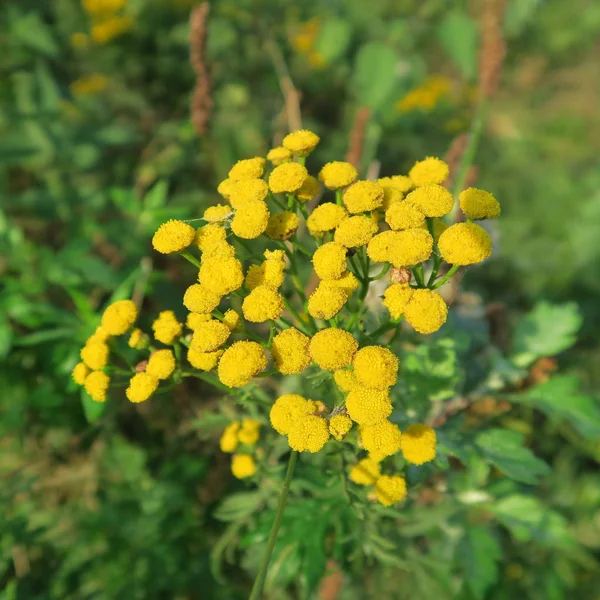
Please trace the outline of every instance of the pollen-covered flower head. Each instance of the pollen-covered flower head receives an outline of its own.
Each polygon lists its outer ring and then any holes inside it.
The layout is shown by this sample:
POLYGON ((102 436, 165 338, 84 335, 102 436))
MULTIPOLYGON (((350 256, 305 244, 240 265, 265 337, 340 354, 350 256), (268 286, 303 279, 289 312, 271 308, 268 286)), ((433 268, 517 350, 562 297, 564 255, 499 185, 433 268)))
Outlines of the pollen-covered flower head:
POLYGON ((158 378, 151 374, 146 372, 142 372, 134 375, 130 380, 129 385, 126 390, 126 395, 129 400, 134 403, 138 403, 146 401, 157 389, 159 382, 158 378))
POLYGON ((312 235, 318 235, 336 229, 348 216, 348 211, 342 206, 329 202, 320 205, 313 211, 307 220, 307 227, 312 235))
POLYGON ((284 303, 283 298, 279 292, 268 286, 263 285, 259 285, 252 290, 244 299, 242 306, 242 310, 245 320, 252 322, 261 323, 270 320, 278 319, 281 315, 284 309, 284 303))
POLYGON ((110 383, 110 379, 108 375, 102 371, 97 370, 89 373, 86 377, 83 384, 86 391, 93 400, 97 402, 103 402, 106 400, 106 396, 110 383))
POLYGON ((333 161, 324 165, 319 174, 319 179, 328 189, 335 190, 348 186, 354 182, 358 177, 358 173, 355 167, 351 164, 347 162, 337 161, 333 161))
POLYGON ((230 215, 232 215, 232 211, 230 206, 218 204, 208 208, 204 211, 203 216, 204 220, 210 223, 219 222, 224 220, 230 215))
POLYGON ((387 419, 392 411, 392 406, 388 391, 377 390, 361 386, 355 388, 348 393, 345 403, 347 411, 352 420, 362 426, 374 425, 387 419))
POLYGON ((243 285, 244 279, 242 264, 237 258, 224 258, 212 257, 202 261, 198 276, 200 284, 206 289, 210 290, 219 296, 224 296, 239 289, 243 285))
POLYGON ((226 230, 221 225, 212 223, 201 227, 196 230, 194 240, 196 244, 203 253, 203 254, 209 252, 214 248, 226 243, 226 230))
POLYGON ((396 203, 391 205, 385 213, 385 219, 392 230, 403 230, 422 227, 425 223, 425 216, 418 206, 407 200, 405 201, 396 203))
POLYGON ((274 168, 269 177, 269 188, 274 193, 293 193, 300 189, 308 176, 308 172, 304 166, 298 163, 292 162, 288 162, 280 165, 274 168))
POLYGON ((236 181, 240 181, 259 178, 263 175, 264 169, 266 162, 264 158, 260 157, 255 157, 253 158, 240 160, 232 167, 228 174, 229 178, 236 181))
POLYGON ((98 326, 95 331, 88 339, 85 343, 107 342, 111 336, 107 330, 103 326, 98 326))
POLYGON ((360 428, 360 439, 364 448, 368 451, 371 457, 378 462, 384 458, 395 454, 400 450, 401 434, 400 430, 397 425, 386 420, 383 420, 374 425, 366 426, 360 428))
POLYGON ((226 199, 229 199, 232 192, 235 187, 236 187, 237 183, 236 181, 230 178, 227 178, 220 183, 217 188, 218 193, 226 199))
MULTIPOLYGON (((152 323, 152 327, 155 339, 166 345, 172 344, 181 334, 183 329, 182 325, 177 319, 173 311, 163 311, 159 313, 158 318, 152 323)), ((137 347, 135 344, 131 347, 137 347)))
POLYGON ((113 303, 106 308, 102 316, 102 326, 109 334, 114 336, 121 335, 131 328, 137 318, 137 308, 134 302, 130 300, 121 300, 113 303))
POLYGON ((302 372, 310 364, 311 360, 309 353, 309 345, 310 339, 294 327, 290 327, 274 336, 271 347, 271 354, 277 370, 283 374, 296 374, 302 372))
POLYGON ((352 370, 341 369, 334 372, 334 380, 338 388, 343 392, 347 393, 360 386, 352 370))
POLYGON ((211 352, 199 352, 189 347, 187 354, 188 362, 196 369, 204 371, 211 371, 217 366, 219 358, 223 354, 223 350, 219 350, 211 352))
POLYGON ((247 478, 253 476, 256 472, 256 465, 252 456, 247 454, 239 454, 233 456, 231 465, 232 473, 236 478, 241 479, 247 478))
POLYGON ((169 378, 175 369, 176 363, 173 352, 169 349, 163 349, 161 350, 156 350, 151 354, 146 367, 146 372, 154 376, 158 379, 165 379, 169 378))
POLYGON ((389 286, 384 293, 384 298, 382 303, 389 311, 393 319, 397 319, 404 315, 407 305, 411 298, 414 291, 410 286, 409 283, 397 283, 389 286))
POLYGON ((268 223, 270 214, 267 205, 264 201, 252 200, 242 204, 240 207, 236 209, 235 215, 231 223, 231 229, 235 235, 243 239, 254 239, 260 236, 266 230, 268 223))
POLYGON ((327 320, 333 318, 343 307, 348 300, 348 295, 346 291, 340 288, 330 287, 323 285, 328 282, 321 282, 310 296, 307 305, 307 309, 310 315, 315 318, 327 320))
POLYGON ((339 279, 346 270, 346 262, 347 248, 336 242, 329 242, 319 247, 314 253, 312 261, 317 275, 322 279, 339 279))
POLYGON ((350 365, 358 347, 358 343, 354 338, 351 333, 337 328, 327 328, 316 333, 311 339, 309 347, 309 351, 313 360, 323 369, 333 371, 344 368, 350 365))
POLYGON ((236 330, 240 327, 242 319, 239 313, 232 309, 229 309, 224 313, 222 321, 232 332, 236 330))
POLYGON ((404 310, 405 317, 409 324, 418 332, 422 334, 429 334, 439 330, 442 325, 446 322, 448 310, 446 303, 438 293, 429 289, 415 289, 404 310))
POLYGON ((167 254, 177 252, 184 250, 191 245, 194 241, 196 233, 194 227, 182 221, 172 219, 161 225, 155 233, 152 240, 152 244, 155 250, 163 254, 167 254))
POLYGON ((320 186, 318 181, 314 176, 308 175, 302 185, 300 189, 295 193, 296 197, 299 201, 305 202, 311 200, 316 197, 320 190, 320 186))
POLYGON ((75 383, 79 385, 84 385, 85 380, 87 376, 90 372, 90 370, 85 363, 81 362, 74 367, 72 373, 72 377, 75 383))
POLYGON ((343 195, 343 203, 351 214, 363 213, 364 212, 374 210, 382 205, 384 196, 384 190, 379 184, 373 181, 364 180, 355 182, 346 189, 343 195))
POLYGON ((427 230, 420 229, 410 229, 402 231, 383 231, 372 238, 367 247, 367 254, 374 262, 389 262, 395 267, 412 266, 425 261, 430 257, 433 249, 433 239, 427 230))
POLYGON ((380 185, 385 188, 387 187, 396 189, 402 193, 405 194, 411 190, 414 186, 413 182, 410 177, 401 175, 393 175, 395 176, 384 177, 377 180, 380 185))
POLYGON ((357 351, 353 360, 354 374, 359 383, 366 387, 378 390, 385 390, 396 383, 399 366, 398 358, 388 349, 381 346, 367 346, 357 351))
POLYGON ((451 193, 443 186, 431 183, 423 185, 413 191, 406 197, 406 201, 411 203, 419 208, 426 217, 441 217, 447 215, 452 209, 454 205, 454 199, 451 193))
POLYGON ((350 430, 352 426, 352 420, 346 415, 340 414, 336 414, 330 418, 329 423, 329 431, 332 437, 338 441, 343 439, 350 430))
POLYGON ((183 304, 191 313, 210 313, 218 306, 221 300, 221 296, 217 294, 212 290, 200 284, 192 284, 186 291, 183 298, 183 304))
POLYGON ((268 184, 262 179, 249 179, 237 183, 232 189, 229 198, 231 206, 236 209, 250 201, 264 201, 268 194, 268 184))
POLYGON ((283 250, 278 250, 272 251, 266 250, 264 254, 265 260, 261 265, 250 265, 245 279, 245 285, 250 291, 260 285, 264 285, 276 289, 280 287, 284 281, 284 277, 285 263, 283 250))
POLYGON ((190 346, 192 348, 198 352, 213 352, 225 343, 231 334, 230 329, 223 323, 215 319, 210 320, 199 324, 194 330, 190 346))
POLYGON ((420 465, 433 460, 436 455, 436 434, 434 430, 426 425, 422 424, 416 424, 408 426, 402 435, 401 444, 401 449, 404 456, 408 462, 416 465, 420 465))
POLYGON ((288 211, 277 213, 273 213, 269 218, 265 234, 272 239, 279 240, 285 240, 291 237, 296 231, 300 223, 298 216, 295 213, 288 211))
POLYGON ((360 215, 356 215, 343 220, 337 228, 334 235, 334 240, 340 244, 349 248, 354 248, 362 246, 368 243, 378 231, 377 223, 370 217, 360 215))
POLYGON ((291 160, 292 156, 292 152, 288 149, 282 146, 278 146, 268 151, 266 158, 275 166, 282 164, 291 160))
POLYGON ((255 444, 258 440, 260 436, 260 422, 254 419, 248 418, 244 418, 241 423, 241 427, 238 433, 238 438, 241 443, 245 444, 250 446, 255 444))
POLYGON ((189 313, 186 319, 186 326, 190 329, 194 330, 199 324, 210 320, 213 318, 211 314, 203 313, 189 313))
POLYGON ((232 388, 236 388, 244 386, 252 380, 252 378, 267 367, 267 358, 265 352, 259 343, 248 341, 238 341, 225 350, 219 361, 217 373, 220 381, 225 385, 232 388))
POLYGON ((376 481, 381 475, 379 463, 369 456, 368 458, 363 459, 352 468, 349 474, 349 479, 359 485, 369 486, 374 485, 376 481))
POLYGON ((293 424, 305 416, 316 413, 316 407, 315 402, 296 394, 284 394, 277 399, 271 408, 270 413, 270 420, 273 428, 282 435, 287 435, 293 424))
POLYGON ((375 493, 378 501, 385 506, 390 506, 405 498, 407 494, 406 482, 404 478, 399 476, 393 476, 383 475, 378 478, 375 484, 375 493))
POLYGON ((492 218, 496 218, 500 216, 501 212, 500 204, 492 194, 483 190, 471 187, 461 192, 459 196, 459 201, 461 209, 467 218, 478 220, 492 218))
POLYGON ((432 157, 428 157, 421 161, 417 161, 410 171, 409 176, 415 186, 422 186, 428 184, 442 184, 447 178, 449 174, 449 168, 447 164, 438 158, 432 157))
POLYGON ((109 348, 107 344, 103 342, 90 342, 88 341, 85 346, 81 349, 80 354, 81 359, 91 370, 99 370, 105 367, 108 361, 109 353, 109 348))
POLYGON ((360 285, 359 281, 351 271, 345 271, 338 279, 332 280, 324 280, 320 282, 319 287, 325 290, 338 289, 343 290, 348 298, 360 285))
POLYGON ((486 259, 491 255, 492 247, 491 239, 488 233, 481 226, 471 223, 457 223, 452 225, 441 234, 438 243, 440 252, 444 260, 450 264, 455 265, 467 265, 479 263, 486 259))
POLYGON ((287 149, 297 156, 307 156, 312 152, 321 139, 314 133, 308 130, 299 130, 294 132, 293 132, 284 137, 282 144, 287 149))
POLYGON ((314 415, 309 415, 301 417, 292 423, 288 435, 288 443, 292 449, 300 452, 307 451, 311 453, 315 453, 321 450, 330 437, 327 421, 322 417, 314 415))

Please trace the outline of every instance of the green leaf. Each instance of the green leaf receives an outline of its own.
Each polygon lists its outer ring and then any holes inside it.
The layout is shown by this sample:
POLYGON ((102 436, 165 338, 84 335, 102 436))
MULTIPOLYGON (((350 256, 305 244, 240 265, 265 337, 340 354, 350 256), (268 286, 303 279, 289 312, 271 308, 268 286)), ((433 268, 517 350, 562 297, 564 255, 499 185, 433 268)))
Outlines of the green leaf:
POLYGON ((440 42, 447 54, 460 70, 463 77, 468 80, 473 80, 477 70, 479 32, 476 23, 468 15, 461 11, 454 11, 447 14, 440 24, 437 33, 440 42))
POLYGON ((2 311, 0 313, 0 359, 3 359, 7 357, 10 351, 12 344, 13 336, 13 332, 12 327, 7 315, 4 312, 4 307, 2 307, 2 311))
POLYGON ((504 24, 505 32, 508 38, 513 38, 521 34, 527 25, 533 21, 536 12, 542 0, 517 0, 509 2, 505 13, 504 24))
POLYGON ((582 324, 582 318, 576 303, 552 304, 545 302, 539 302, 534 309, 520 321, 515 332, 512 362, 520 367, 526 367, 541 357, 553 356, 572 346, 576 341, 578 332, 582 324))
POLYGON ((97 402, 92 399, 86 391, 82 387, 81 392, 81 401, 84 413, 86 418, 89 423, 92 423, 98 420, 103 414, 105 410, 106 404, 105 402, 97 402))
POLYGON ((325 64, 330 64, 342 56, 346 51, 350 43, 352 31, 351 25, 345 20, 337 18, 328 18, 321 25, 318 36, 315 43, 314 51, 324 59, 325 64))
POLYGON ((393 90, 396 82, 396 68, 398 59, 394 51, 384 44, 377 42, 370 42, 361 46, 357 53, 354 70, 353 88, 359 105, 369 107, 375 111, 381 108, 389 97, 393 90))
POLYGON ((476 439, 476 443, 486 458, 497 468, 509 477, 517 481, 528 484, 535 484, 540 477, 548 476, 550 469, 544 461, 538 458, 527 448, 523 447, 523 436, 515 431, 499 429, 491 429, 479 434, 476 439))
POLYGON ((216 519, 226 522, 231 522, 246 518, 258 510, 263 501, 263 494, 260 490, 253 492, 241 492, 230 496, 223 501, 215 511, 213 515, 216 519))
POLYGON ((145 209, 154 210, 164 206, 167 198, 168 188, 168 182, 165 180, 158 180, 145 196, 144 201, 145 209))
POLYGON ((476 598, 483 598, 486 592, 498 579, 498 563, 502 556, 501 547, 490 529, 480 526, 467 526, 464 537, 458 547, 458 559, 463 568, 466 582, 476 598))
POLYGON ((38 13, 32 11, 22 16, 18 16, 11 22, 10 34, 15 41, 30 49, 54 58, 58 53, 58 46, 52 34, 49 26, 44 23, 38 13))
POLYGON ((74 337, 74 330, 70 327, 64 327, 62 328, 57 328, 39 331, 17 337, 14 342, 14 346, 33 346, 61 339, 74 337))

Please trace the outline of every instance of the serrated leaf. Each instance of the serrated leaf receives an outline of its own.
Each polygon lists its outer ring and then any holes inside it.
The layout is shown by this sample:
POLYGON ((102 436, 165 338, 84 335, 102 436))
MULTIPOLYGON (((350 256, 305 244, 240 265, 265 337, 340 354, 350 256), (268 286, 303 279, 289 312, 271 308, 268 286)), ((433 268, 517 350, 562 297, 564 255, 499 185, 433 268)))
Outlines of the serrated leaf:
POLYGON ((576 341, 578 332, 582 323, 582 318, 576 303, 552 304, 545 302, 539 302, 534 309, 520 321, 515 331, 512 362, 520 367, 526 367, 541 357, 553 356, 572 346, 576 341))
POLYGON ((97 402, 92 399, 86 391, 82 387, 81 392, 81 401, 83 410, 86 418, 89 423, 92 423, 96 421, 104 414, 106 406, 106 402, 97 402))
POLYGON ((384 44, 377 42, 369 42, 361 46, 357 53, 354 70, 353 88, 359 105, 369 107, 375 111, 382 107, 394 89, 396 81, 396 68, 398 59, 394 51, 384 44))
POLYGON ((477 70, 479 32, 477 25, 468 15, 461 11, 452 11, 446 15, 440 24, 437 32, 439 40, 447 54, 460 70, 464 78, 468 80, 473 80, 477 70))
POLYGON ((221 521, 228 522, 236 521, 247 517, 257 511, 262 502, 264 497, 261 491, 253 492, 242 492, 234 494, 225 499, 217 508, 213 514, 214 518, 221 521))
POLYGON ((458 559, 463 568, 466 582, 476 598, 483 598, 486 592, 498 579, 498 563, 502 556, 501 548, 491 529, 479 526, 467 526, 464 537, 458 547, 458 559))
POLYGON ((527 448, 523 446, 523 437, 519 432, 500 429, 492 429, 480 433, 476 439, 476 444, 485 456, 493 465, 510 478, 523 483, 535 484, 540 477, 547 476, 550 472, 549 466, 542 460, 538 458, 527 448))

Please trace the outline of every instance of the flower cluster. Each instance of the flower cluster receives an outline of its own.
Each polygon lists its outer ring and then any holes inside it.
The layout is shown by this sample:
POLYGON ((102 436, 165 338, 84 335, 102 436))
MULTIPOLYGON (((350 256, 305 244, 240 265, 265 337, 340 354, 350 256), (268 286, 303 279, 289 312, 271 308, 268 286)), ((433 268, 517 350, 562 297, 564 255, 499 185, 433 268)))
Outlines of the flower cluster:
POLYGON ((220 447, 223 452, 234 454, 231 467, 233 475, 238 479, 242 479, 253 476, 256 472, 256 463, 251 453, 260 436, 260 422, 249 418, 245 418, 241 421, 235 421, 226 427, 220 439, 220 447))

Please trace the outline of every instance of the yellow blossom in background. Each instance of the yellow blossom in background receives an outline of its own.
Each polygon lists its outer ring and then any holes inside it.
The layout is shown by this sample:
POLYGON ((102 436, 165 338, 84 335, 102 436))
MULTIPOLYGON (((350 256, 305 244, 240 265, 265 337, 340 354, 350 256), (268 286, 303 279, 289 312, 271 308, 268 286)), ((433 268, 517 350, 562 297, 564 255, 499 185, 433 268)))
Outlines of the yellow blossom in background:
POLYGON ((208 321, 212 319, 212 315, 205 313, 189 313, 186 319, 186 327, 193 330, 197 327, 200 323, 208 321))
POLYGON ((254 419, 244 418, 241 423, 241 427, 238 433, 238 438, 241 443, 245 444, 250 446, 256 444, 260 436, 260 422, 254 419))
POLYGON ((85 33, 79 32, 71 35, 70 39, 70 43, 72 47, 76 50, 82 50, 88 48, 90 44, 90 37, 85 33))
POLYGON ((405 479, 399 476, 391 476, 383 475, 376 480, 375 487, 375 493, 378 501, 385 506, 390 506, 403 499, 406 497, 407 491, 405 479))
POLYGON ((314 176, 308 175, 304 181, 300 189, 298 189, 295 193, 296 198, 301 201, 305 202, 311 200, 316 197, 320 190, 320 186, 318 181, 314 176))
POLYGON ((84 381, 84 387, 86 391, 95 402, 105 402, 107 391, 111 380, 107 374, 101 371, 91 371, 86 377, 84 381))
POLYGON ((232 309, 228 309, 223 316, 222 322, 233 332, 239 328, 241 324, 241 317, 238 312, 232 309))
POLYGON ((203 214, 203 217, 207 222, 212 223, 222 221, 228 217, 233 214, 230 206, 218 204, 214 206, 207 208, 203 214))
POLYGON ((451 89, 451 80, 443 76, 430 76, 420 85, 410 91, 396 103, 396 107, 400 112, 405 113, 416 110, 429 111, 433 110, 440 100, 448 96, 451 89))
POLYGON ((72 377, 75 383, 79 385, 84 385, 85 380, 87 376, 90 372, 90 370, 85 363, 81 362, 74 367, 72 373, 72 377))
POLYGON ((121 17, 115 17, 108 20, 99 22, 93 25, 91 31, 91 36, 97 44, 102 44, 108 43, 111 40, 124 34, 132 28, 134 23, 132 18, 129 16, 125 16, 121 17))
POLYGON ((145 335, 141 329, 137 328, 133 329, 128 340, 128 345, 130 348, 141 349, 147 346, 148 342, 148 336, 145 335))
POLYGON ((344 438, 345 436, 350 430, 352 426, 352 420, 347 415, 338 414, 331 417, 329 421, 329 429, 331 436, 338 441, 344 438))
POLYGON ((350 480, 357 484, 367 486, 374 485, 377 480, 380 476, 380 467, 378 462, 369 457, 361 460, 351 470, 349 474, 350 480))
POLYGON ((436 435, 433 429, 423 424, 417 424, 408 426, 401 437, 401 449, 404 456, 407 461, 416 465, 420 465, 433 460, 436 455, 436 435))
MULTIPOLYGON (((152 328, 154 332, 154 338, 164 344, 172 344, 181 334, 183 330, 183 325, 179 323, 173 311, 162 311, 157 318, 152 324, 152 328)), ((136 347, 134 344, 132 347, 136 347)))
POLYGON ((107 76, 96 73, 84 75, 70 84, 71 93, 75 96, 93 95, 104 91, 110 86, 110 80, 107 76))
POLYGON ((334 372, 334 380, 339 389, 343 392, 349 392, 356 388, 360 385, 357 380, 355 376, 353 371, 349 370, 338 370, 334 372))
POLYGON ((233 191, 236 187, 238 182, 235 179, 227 178, 220 183, 217 188, 218 193, 222 195, 225 199, 229 199, 233 191))
POLYGON ((408 193, 414 186, 413 182, 410 177, 401 175, 395 175, 393 176, 380 178, 376 181, 384 188, 392 188, 397 190, 403 194, 408 193))
POLYGON ((219 443, 221 451, 227 453, 232 453, 236 451, 239 443, 238 437, 238 433, 240 429, 240 423, 236 421, 226 427, 220 439, 219 443))
POLYGON ((252 456, 245 454, 241 454, 237 455, 234 455, 232 461, 232 472, 235 477, 239 479, 242 479, 253 476, 256 472, 256 465, 252 456))

